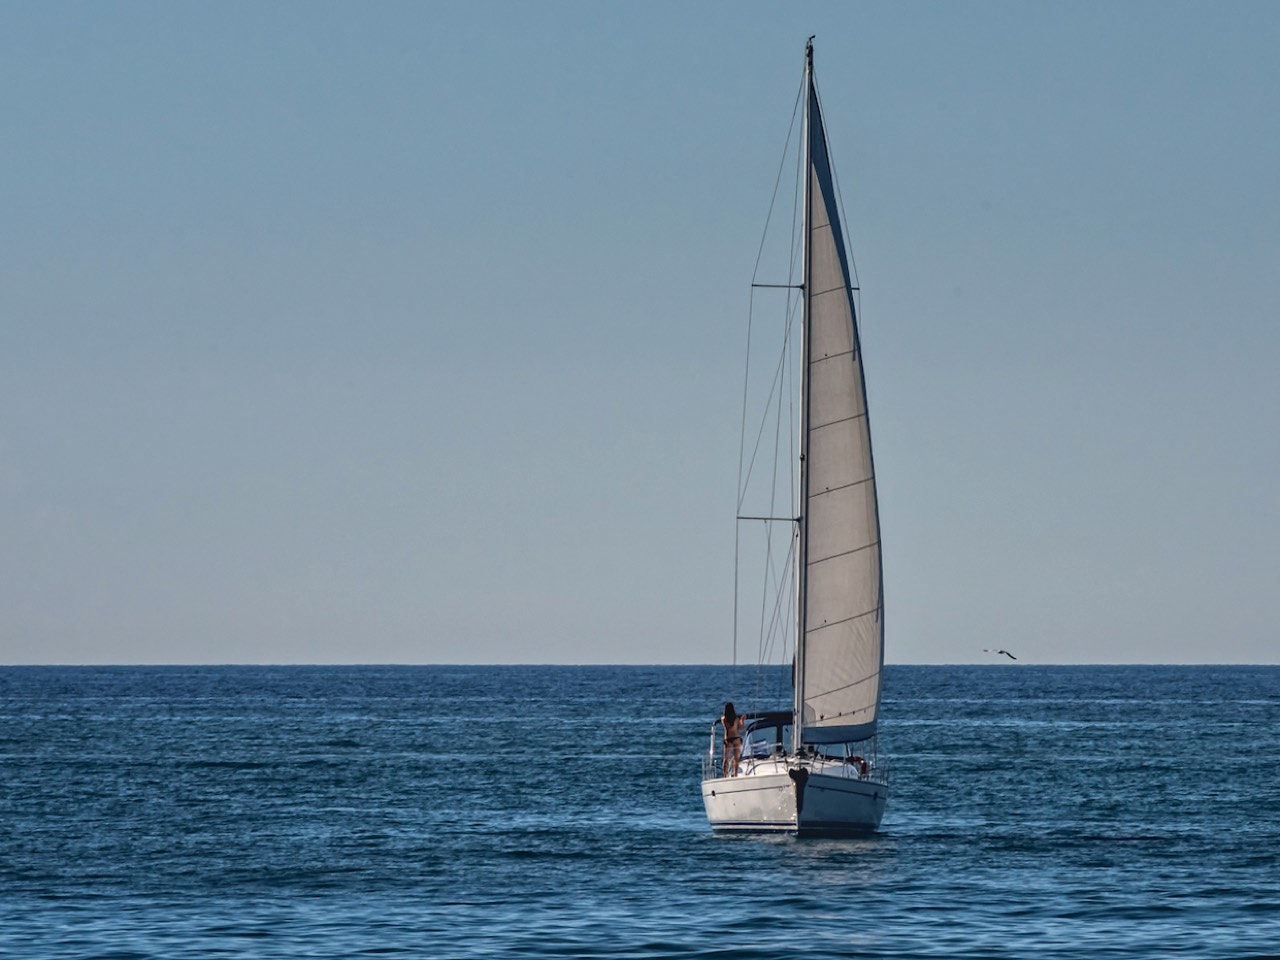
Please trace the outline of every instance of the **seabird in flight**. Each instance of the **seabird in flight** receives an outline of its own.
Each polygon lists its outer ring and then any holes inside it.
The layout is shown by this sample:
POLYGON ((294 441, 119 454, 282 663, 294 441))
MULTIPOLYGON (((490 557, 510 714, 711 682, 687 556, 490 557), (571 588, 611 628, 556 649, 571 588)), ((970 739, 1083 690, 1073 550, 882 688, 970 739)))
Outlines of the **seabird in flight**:
POLYGON ((990 652, 998 655, 1001 654, 1008 656, 1011 660, 1017 660, 1016 656, 1004 649, 992 649, 984 648, 982 652, 990 652))

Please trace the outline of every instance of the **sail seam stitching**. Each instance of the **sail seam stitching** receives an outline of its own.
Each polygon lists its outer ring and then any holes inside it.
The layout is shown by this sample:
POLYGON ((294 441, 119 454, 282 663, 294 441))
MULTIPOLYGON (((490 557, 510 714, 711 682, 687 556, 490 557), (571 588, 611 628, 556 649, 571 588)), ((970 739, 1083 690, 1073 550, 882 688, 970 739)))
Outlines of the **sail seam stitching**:
POLYGON ((852 350, 843 351, 839 353, 831 354, 825 354, 821 357, 815 358, 809 361, 811 365, 821 362, 825 360, 835 359, 840 357, 851 356, 854 351, 852 350))
POLYGON ((846 551, 817 559, 812 559, 808 560, 808 565, 813 566, 818 563, 833 559, 852 555, 879 545, 878 539, 865 545, 846 551))
POLYGON ((837 292, 847 292, 847 287, 842 284, 839 286, 820 291, 815 292, 811 295, 811 299, 837 292))
POLYGON ((850 617, 845 619, 823 624, 807 631, 807 634, 815 633, 821 630, 858 620, 879 612, 880 606, 850 617))
POLYGON ((866 418, 867 414, 864 410, 864 412, 837 420, 827 422, 811 427, 810 433, 832 426, 857 420, 866 418))
POLYGON ((871 477, 870 477, 839 486, 826 488, 822 491, 810 494, 810 500, 828 494, 837 492, 871 482, 875 478, 871 477))
MULTIPOLYGON (((815 698, 834 694, 840 692, 870 681, 880 676, 881 671, 877 670, 875 673, 854 682, 816 694, 812 698, 806 697, 806 703, 815 698)), ((835 715, 835 717, 851 716, 861 712, 865 712, 872 708, 869 706, 856 709, 848 713, 835 715)), ((834 719, 831 717, 826 717, 823 719, 834 719)))

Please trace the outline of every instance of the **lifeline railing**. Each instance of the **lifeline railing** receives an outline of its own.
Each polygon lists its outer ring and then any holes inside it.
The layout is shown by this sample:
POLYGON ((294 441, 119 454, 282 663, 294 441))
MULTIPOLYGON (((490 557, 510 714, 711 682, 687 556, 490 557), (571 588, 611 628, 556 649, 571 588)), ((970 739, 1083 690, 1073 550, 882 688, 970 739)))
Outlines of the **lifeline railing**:
POLYGON ((702 779, 709 779, 721 775, 722 767, 716 763, 716 747, 717 739, 716 735, 718 722, 713 722, 710 729, 708 754, 703 758, 701 766, 702 779))
MULTIPOLYGON (((880 758, 873 745, 867 758, 852 754, 846 745, 845 757, 827 756, 831 760, 844 759, 844 766, 837 768, 839 775, 855 779, 868 780, 888 785, 890 770, 889 758, 880 758)), ((717 720, 710 727, 708 750, 701 762, 701 774, 703 780, 723 777, 723 743, 716 735, 720 725, 717 720)), ((744 743, 744 751, 740 759, 740 769, 748 766, 753 760, 768 759, 779 755, 773 752, 757 756, 747 749, 748 745, 744 743)))

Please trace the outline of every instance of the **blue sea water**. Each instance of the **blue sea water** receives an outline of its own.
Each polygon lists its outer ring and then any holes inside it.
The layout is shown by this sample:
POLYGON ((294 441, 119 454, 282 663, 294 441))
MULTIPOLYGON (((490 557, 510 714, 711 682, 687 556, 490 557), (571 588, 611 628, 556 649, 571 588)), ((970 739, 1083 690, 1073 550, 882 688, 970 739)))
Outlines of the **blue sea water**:
MULTIPOLYGON (((853 840, 713 836, 707 829, 698 790, 698 760, 733 676, 721 667, 0 667, 0 956, 28 958, 487 957, 1248 958, 1280 955, 1280 667, 1041 667, 1010 663, 977 667, 888 666, 880 750, 891 757, 892 795, 881 833, 853 840)), ((737 670, 740 707, 753 682, 737 670)))

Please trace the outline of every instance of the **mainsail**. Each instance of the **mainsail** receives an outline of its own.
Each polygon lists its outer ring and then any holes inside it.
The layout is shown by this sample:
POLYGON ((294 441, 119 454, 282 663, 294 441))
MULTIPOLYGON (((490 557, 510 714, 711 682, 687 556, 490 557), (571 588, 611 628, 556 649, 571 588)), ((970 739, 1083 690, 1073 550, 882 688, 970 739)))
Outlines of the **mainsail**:
POLYGON ((850 274, 820 108, 810 72, 808 86, 806 223, 804 292, 806 373, 804 390, 800 497, 798 645, 796 679, 796 718, 803 743, 832 743, 862 740, 874 734, 880 698, 883 657, 883 601, 878 509, 860 346, 850 274))

